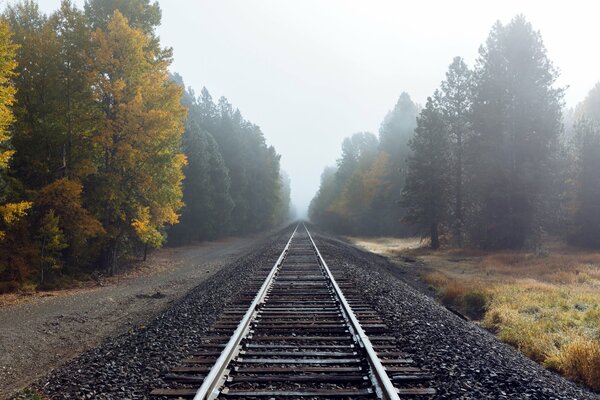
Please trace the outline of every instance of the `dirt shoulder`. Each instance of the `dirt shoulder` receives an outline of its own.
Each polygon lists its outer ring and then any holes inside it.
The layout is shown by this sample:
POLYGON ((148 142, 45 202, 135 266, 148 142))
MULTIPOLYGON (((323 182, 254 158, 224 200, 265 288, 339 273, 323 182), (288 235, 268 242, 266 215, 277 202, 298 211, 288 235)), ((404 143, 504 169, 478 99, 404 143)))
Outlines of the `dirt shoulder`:
POLYGON ((0 306, 0 398, 5 398, 16 390, 22 388, 81 353, 96 346, 108 337, 122 333, 140 325, 186 294, 191 289, 210 277, 234 259, 248 253, 265 238, 267 233, 241 238, 232 238, 172 249, 164 249, 154 252, 147 261, 128 274, 106 281, 105 285, 31 296, 25 300, 11 301, 0 306))

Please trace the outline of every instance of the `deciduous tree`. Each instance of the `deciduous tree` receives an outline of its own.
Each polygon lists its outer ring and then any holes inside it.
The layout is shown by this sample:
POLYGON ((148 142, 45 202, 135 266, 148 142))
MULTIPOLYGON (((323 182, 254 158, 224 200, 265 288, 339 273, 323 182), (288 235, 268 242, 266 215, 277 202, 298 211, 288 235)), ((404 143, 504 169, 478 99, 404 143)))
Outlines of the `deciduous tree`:
POLYGON ((178 222, 178 211, 182 205, 181 183, 183 179, 182 168, 185 163, 185 156, 180 153, 180 142, 184 127, 185 109, 180 103, 182 89, 169 79, 167 69, 169 61, 157 60, 157 56, 143 31, 129 26, 127 20, 119 11, 115 11, 105 30, 97 29, 92 36, 93 51, 92 56, 94 91, 96 101, 101 104, 104 119, 101 128, 94 133, 93 140, 101 160, 98 172, 90 182, 90 199, 94 212, 103 224, 108 242, 108 249, 105 260, 111 272, 116 271, 120 247, 136 238, 146 244, 158 247, 164 239, 164 227, 178 222))

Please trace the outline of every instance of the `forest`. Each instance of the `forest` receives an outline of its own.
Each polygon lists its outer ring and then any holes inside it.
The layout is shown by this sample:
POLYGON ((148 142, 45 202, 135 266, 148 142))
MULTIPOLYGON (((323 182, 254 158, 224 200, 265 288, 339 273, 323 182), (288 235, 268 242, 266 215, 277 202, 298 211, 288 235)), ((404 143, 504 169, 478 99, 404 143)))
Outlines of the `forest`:
POLYGON ((285 222, 289 217, 290 181, 280 168, 277 150, 268 145, 260 128, 245 118, 224 96, 215 102, 205 87, 198 97, 191 88, 185 88, 182 77, 169 71, 173 58, 172 48, 162 47, 156 32, 162 17, 158 4, 145 0, 86 0, 83 10, 67 0, 53 14, 44 15, 35 1, 25 0, 5 7, 0 24, 0 293, 25 288, 50 288, 100 273, 113 275, 123 265, 166 243, 177 244, 263 230, 285 222))
POLYGON ((445 78, 423 106, 415 104, 407 93, 402 93, 397 103, 382 121, 378 137, 368 132, 356 133, 342 142, 342 154, 336 165, 323 171, 319 190, 311 202, 309 213, 312 220, 336 232, 355 235, 422 235, 434 249, 442 245, 488 249, 541 249, 543 234, 556 235, 577 246, 600 248, 600 84, 595 85, 575 109, 566 109, 563 99, 564 89, 556 85, 559 72, 547 55, 541 35, 523 16, 519 15, 506 24, 497 22, 480 48, 474 67, 470 68, 461 56, 454 58, 448 67, 445 78))

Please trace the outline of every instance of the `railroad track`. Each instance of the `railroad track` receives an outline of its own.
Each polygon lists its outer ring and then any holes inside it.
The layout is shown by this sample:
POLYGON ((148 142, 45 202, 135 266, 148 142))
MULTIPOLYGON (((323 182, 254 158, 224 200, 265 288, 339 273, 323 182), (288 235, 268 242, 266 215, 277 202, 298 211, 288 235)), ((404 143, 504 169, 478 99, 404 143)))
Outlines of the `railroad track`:
POLYGON ((371 399, 426 398, 435 394, 435 390, 427 386, 431 376, 419 368, 397 348, 397 340, 372 308, 362 300, 357 289, 328 266, 315 244, 307 228, 299 225, 294 231, 274 266, 261 270, 256 279, 249 281, 247 287, 235 303, 224 311, 222 317, 212 328, 212 332, 199 343, 200 351, 164 376, 170 387, 154 389, 150 395, 165 398, 192 398, 196 400, 233 398, 266 399, 282 398, 289 399, 371 399))

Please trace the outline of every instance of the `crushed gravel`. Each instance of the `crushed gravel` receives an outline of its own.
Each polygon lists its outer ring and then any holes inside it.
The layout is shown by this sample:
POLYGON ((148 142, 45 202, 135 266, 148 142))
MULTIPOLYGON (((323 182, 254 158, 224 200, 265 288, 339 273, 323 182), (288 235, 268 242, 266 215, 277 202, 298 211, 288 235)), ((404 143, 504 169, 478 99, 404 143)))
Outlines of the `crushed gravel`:
POLYGON ((145 326, 133 328, 128 332, 105 341, 102 345, 79 356, 64 366, 51 372, 43 379, 33 386, 36 390, 53 399, 139 399, 148 398, 148 394, 152 389, 163 385, 162 378, 163 373, 197 350, 199 340, 220 314, 221 310, 242 290, 244 281, 253 274, 258 267, 274 264, 291 232, 289 228, 273 234, 251 253, 243 258, 222 269, 193 289, 183 298, 145 326))
MULTIPOLYGON (((440 305, 433 299, 418 292, 392 274, 390 264, 381 257, 360 250, 331 236, 317 233, 314 238, 328 264, 341 269, 348 279, 354 282, 392 330, 397 334, 403 350, 413 358, 418 366, 431 371, 434 376, 431 386, 438 390, 438 399, 600 399, 597 395, 544 369, 512 348, 498 341, 493 335, 474 324, 463 320, 440 305)), ((163 373, 197 350, 198 339, 205 334, 224 308, 242 289, 244 281, 255 273, 258 266, 273 265, 291 232, 290 227, 274 235, 254 252, 224 268, 194 289, 180 301, 148 324, 106 341, 100 346, 80 356, 63 367, 52 372, 34 386, 43 394, 54 399, 135 399, 148 398, 149 391, 164 384, 161 377, 163 373)))
POLYGON ((542 400, 561 399, 600 399, 600 395, 594 393, 547 370, 527 358, 511 347, 498 341, 492 334, 471 322, 465 321, 443 307, 430 297, 419 292, 400 280, 391 272, 394 268, 384 258, 361 250, 325 234, 316 234, 315 241, 327 263, 341 269, 349 280, 354 281, 364 296, 380 314, 382 318, 399 338, 403 350, 411 355, 417 365, 431 371, 436 376, 431 385, 437 389, 439 399, 538 399, 542 400))

